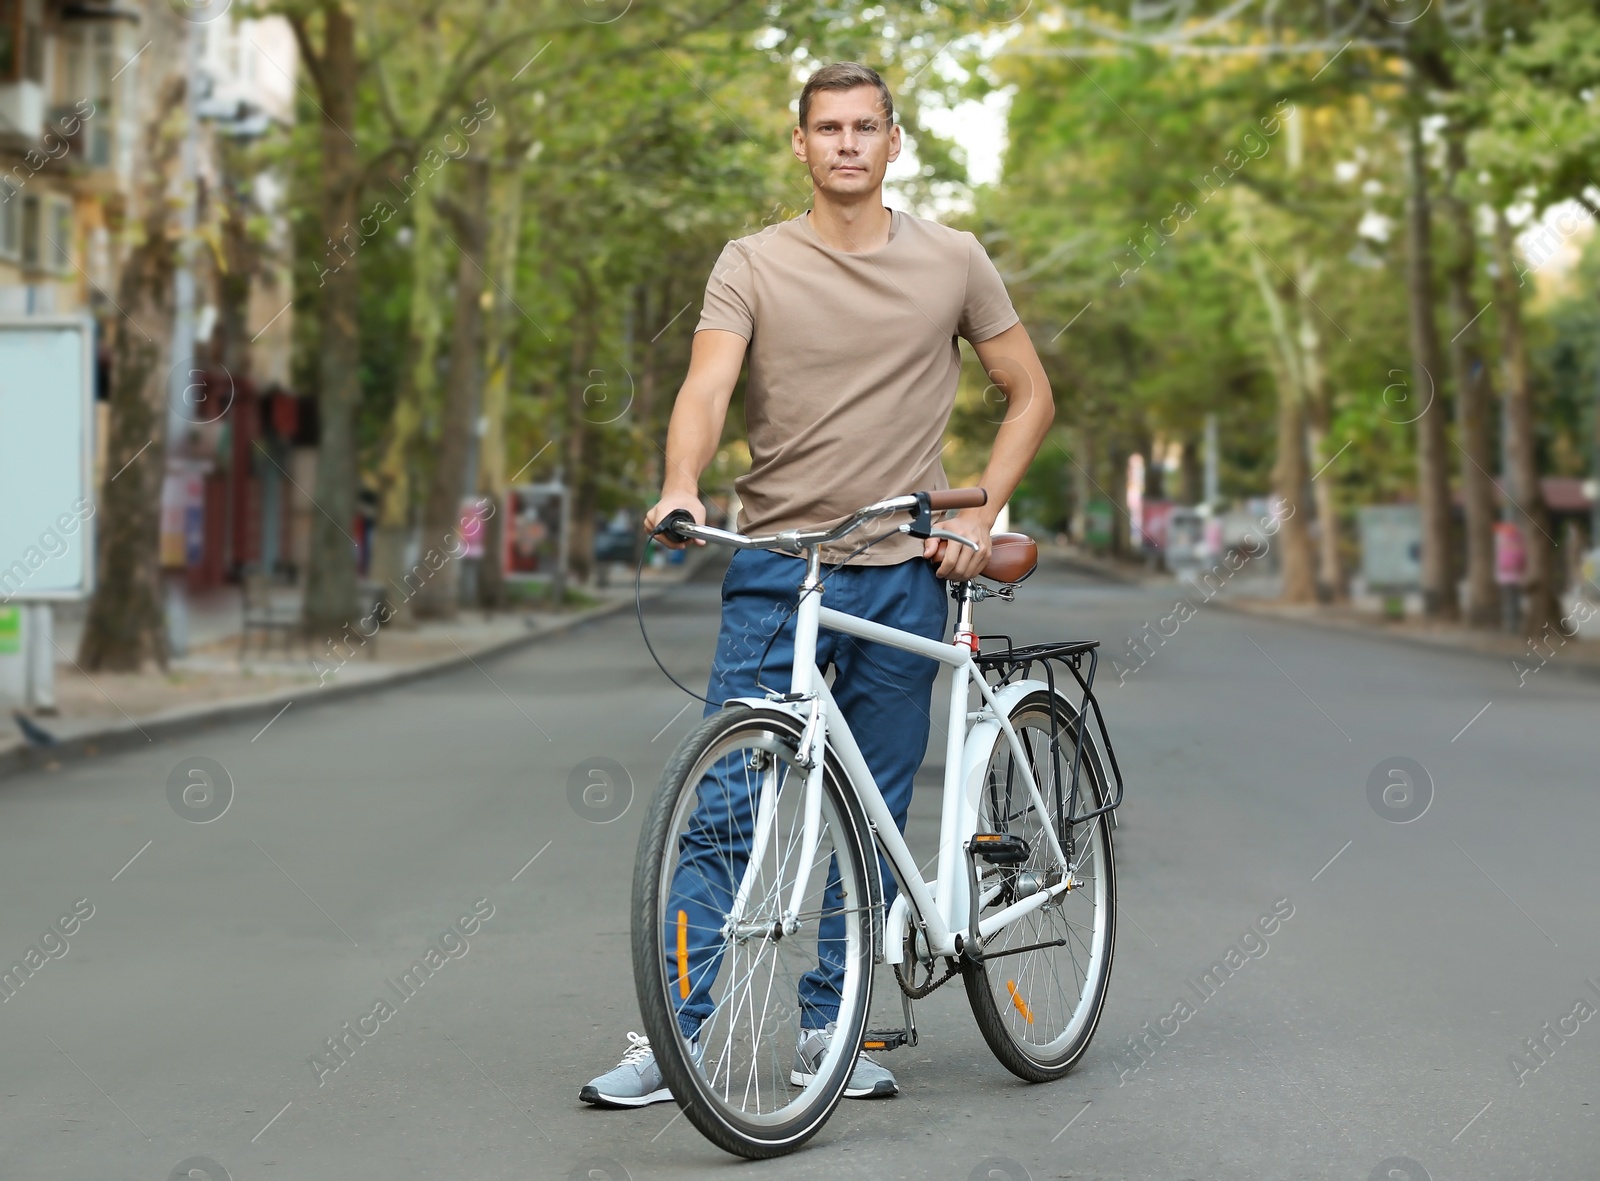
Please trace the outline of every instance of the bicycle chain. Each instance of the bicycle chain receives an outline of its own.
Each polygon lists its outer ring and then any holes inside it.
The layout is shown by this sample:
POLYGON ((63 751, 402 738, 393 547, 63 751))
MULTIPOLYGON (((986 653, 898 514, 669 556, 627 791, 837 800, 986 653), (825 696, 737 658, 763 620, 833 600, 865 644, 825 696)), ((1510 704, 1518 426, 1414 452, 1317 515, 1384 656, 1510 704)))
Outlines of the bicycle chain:
POLYGON ((909 983, 903 974, 900 964, 893 964, 895 977, 902 991, 910 998, 914 1000, 925 998, 959 973, 960 965, 954 958, 946 957, 949 968, 943 976, 936 979, 932 979, 932 968, 929 969, 930 982, 922 986, 916 986, 909 983))

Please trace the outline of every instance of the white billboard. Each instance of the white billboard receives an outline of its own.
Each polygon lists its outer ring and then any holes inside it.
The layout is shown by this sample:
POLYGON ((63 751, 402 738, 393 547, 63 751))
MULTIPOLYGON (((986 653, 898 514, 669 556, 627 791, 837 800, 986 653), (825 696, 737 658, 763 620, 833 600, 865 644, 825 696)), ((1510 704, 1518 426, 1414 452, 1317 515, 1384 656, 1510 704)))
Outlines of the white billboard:
POLYGON ((0 602, 77 599, 92 593, 94 572, 92 467, 93 459, 93 322, 84 316, 33 316, 0 319, 0 602))

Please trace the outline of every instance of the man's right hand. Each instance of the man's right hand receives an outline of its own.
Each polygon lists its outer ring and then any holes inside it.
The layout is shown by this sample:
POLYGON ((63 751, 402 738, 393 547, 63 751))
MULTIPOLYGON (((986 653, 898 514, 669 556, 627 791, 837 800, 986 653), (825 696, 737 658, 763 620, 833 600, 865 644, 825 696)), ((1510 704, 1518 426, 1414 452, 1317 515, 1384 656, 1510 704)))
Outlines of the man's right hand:
MULTIPOLYGON (((645 515, 645 527, 647 534, 651 534, 669 514, 680 509, 689 513, 697 524, 705 525, 705 509, 698 496, 677 494, 663 494, 662 498, 645 515)), ((670 549, 685 549, 687 544, 668 533, 662 533, 655 538, 661 544, 670 549)), ((706 545, 703 540, 693 539, 696 545, 706 545)))

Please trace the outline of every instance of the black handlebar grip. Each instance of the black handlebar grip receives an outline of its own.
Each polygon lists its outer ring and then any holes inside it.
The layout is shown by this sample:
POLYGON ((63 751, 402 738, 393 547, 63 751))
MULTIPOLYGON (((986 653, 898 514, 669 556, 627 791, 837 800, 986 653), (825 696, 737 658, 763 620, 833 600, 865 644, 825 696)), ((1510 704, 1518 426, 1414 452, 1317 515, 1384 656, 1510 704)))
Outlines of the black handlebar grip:
POLYGON ((686 525, 693 525, 697 523, 689 511, 682 509, 677 509, 668 514, 657 527, 656 533, 666 533, 678 540, 688 540, 687 535, 679 532, 679 526, 686 525))

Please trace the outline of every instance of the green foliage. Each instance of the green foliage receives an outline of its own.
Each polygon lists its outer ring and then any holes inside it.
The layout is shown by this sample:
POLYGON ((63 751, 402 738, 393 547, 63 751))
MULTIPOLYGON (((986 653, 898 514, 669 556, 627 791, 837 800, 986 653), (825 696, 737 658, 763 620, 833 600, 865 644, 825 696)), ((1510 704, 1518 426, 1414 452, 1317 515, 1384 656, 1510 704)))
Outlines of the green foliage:
MULTIPOLYGON (((1250 6, 1194 35, 1217 53, 1176 53, 1152 44, 1131 17, 1162 6, 1103 3, 1082 22, 1061 19, 1061 6, 954 2, 747 4, 702 0, 669 7, 537 2, 518 6, 404 1, 370 10, 355 127, 366 169, 360 208, 388 199, 396 214, 361 248, 362 457, 369 466, 403 380, 417 261, 402 237, 413 216, 401 179, 481 97, 496 109, 477 140, 501 178, 519 170, 524 184, 513 281, 486 298, 513 311, 505 470, 523 482, 572 473, 574 436, 588 428, 599 511, 642 507, 660 484, 667 414, 686 368, 705 279, 725 242, 806 209, 810 189, 786 142, 801 79, 820 62, 854 58, 883 70, 924 169, 905 190, 926 211, 966 180, 959 150, 925 130, 931 112, 1002 89, 1011 96, 1001 183, 973 192, 971 212, 943 218, 976 232, 998 264, 1051 377, 1059 425, 1017 496, 1016 514, 1056 530, 1069 520, 1076 464, 1106 489, 1127 453, 1197 442, 1208 414, 1219 420, 1225 497, 1264 494, 1276 449, 1271 327, 1255 274, 1315 280, 1310 317, 1321 336, 1332 405, 1328 453, 1349 444, 1328 474, 1343 510, 1405 495, 1415 484, 1401 232, 1404 196, 1402 34, 1371 5, 1250 6), (1342 51, 1233 53, 1328 36, 1351 38, 1342 51)), ((1466 200, 1503 205, 1581 197, 1600 174, 1600 15, 1592 2, 1494 3, 1476 33, 1427 14, 1412 34, 1429 108, 1470 132, 1466 200)), ((1530 310, 1544 458, 1550 471, 1587 471, 1600 333, 1592 259, 1566 300, 1530 310)), ((266 148, 286 182, 295 261, 295 384, 314 394, 320 334, 318 277, 330 254, 317 229, 319 113, 303 89, 296 124, 266 148)), ((969 353, 945 462, 954 480, 980 471, 1003 408, 969 353)), ((457 247, 442 233, 428 247, 440 311, 438 366, 446 367, 457 247)), ((737 393, 725 444, 704 485, 723 492, 747 460, 737 393)), ((449 199, 460 181, 447 163, 416 200, 449 199)), ((1183 6, 1197 23, 1237 5, 1183 6)), ((1492 312, 1481 321, 1495 373, 1496 323, 1492 312)), ((1488 279, 1480 267, 1474 295, 1488 302, 1488 279)), ((437 434, 437 409, 424 414, 424 434, 437 434)), ((1443 152, 1430 159, 1438 194, 1443 152)))

